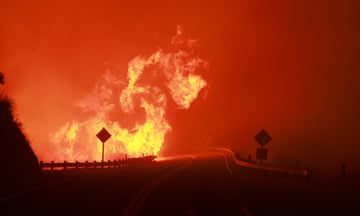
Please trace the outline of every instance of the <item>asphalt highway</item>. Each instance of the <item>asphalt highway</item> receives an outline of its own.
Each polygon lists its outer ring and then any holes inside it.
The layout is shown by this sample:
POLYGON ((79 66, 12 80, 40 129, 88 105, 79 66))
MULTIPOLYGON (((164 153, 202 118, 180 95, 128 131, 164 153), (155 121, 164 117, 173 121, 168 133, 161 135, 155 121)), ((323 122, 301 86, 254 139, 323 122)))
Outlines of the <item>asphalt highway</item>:
POLYGON ((359 187, 348 187, 341 185, 335 187, 314 184, 287 176, 272 176, 259 172, 255 169, 239 166, 227 152, 213 151, 214 152, 192 154, 160 160, 149 164, 141 164, 135 167, 107 169, 99 169, 58 171, 54 173, 49 172, 45 175, 59 175, 55 180, 4 196, 0 198, 0 215, 88 215, 115 215, 119 216, 146 215, 243 215, 247 216, 274 215, 359 215, 360 193, 359 187))

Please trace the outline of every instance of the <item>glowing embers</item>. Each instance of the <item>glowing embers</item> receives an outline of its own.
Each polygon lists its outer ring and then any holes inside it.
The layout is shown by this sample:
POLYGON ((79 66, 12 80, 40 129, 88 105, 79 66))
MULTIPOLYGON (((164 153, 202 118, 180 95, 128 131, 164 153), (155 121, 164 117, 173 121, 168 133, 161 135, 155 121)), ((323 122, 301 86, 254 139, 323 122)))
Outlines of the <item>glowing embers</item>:
POLYGON ((113 71, 108 70, 95 87, 94 91, 76 104, 85 112, 89 114, 88 119, 81 121, 73 121, 67 124, 51 135, 51 142, 54 146, 54 151, 46 160, 100 160, 102 151, 101 142, 96 139, 96 133, 104 126, 112 135, 105 145, 106 160, 118 159, 126 154, 130 156, 157 155, 160 151, 167 133, 172 129, 166 118, 166 112, 171 99, 178 109, 188 109, 193 101, 198 97, 199 93, 208 83, 199 75, 209 66, 207 62, 193 55, 193 51, 195 40, 185 38, 179 28, 177 34, 171 42, 180 49, 174 52, 165 52, 160 49, 148 56, 138 56, 129 61, 126 81, 118 79, 113 71), (137 119, 139 110, 144 113, 143 121, 135 121, 132 127, 125 125, 121 118, 116 119, 108 117, 113 113, 121 113, 131 119, 137 119))

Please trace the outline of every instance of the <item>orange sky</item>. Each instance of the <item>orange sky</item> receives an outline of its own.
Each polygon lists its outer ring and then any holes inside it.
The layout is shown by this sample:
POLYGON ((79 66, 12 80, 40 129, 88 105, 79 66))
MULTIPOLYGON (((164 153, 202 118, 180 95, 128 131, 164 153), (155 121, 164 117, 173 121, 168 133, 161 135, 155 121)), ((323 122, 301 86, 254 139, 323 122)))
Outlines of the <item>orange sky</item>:
POLYGON ((199 55, 208 60, 211 66, 210 72, 206 77, 211 85, 206 99, 197 100, 189 111, 182 112, 171 110, 168 117, 174 132, 169 135, 166 148, 170 149, 197 139, 204 134, 211 134, 219 144, 238 144, 240 151, 254 153, 257 146, 252 137, 263 128, 268 129, 274 140, 267 146, 273 160, 300 158, 304 163, 336 167, 342 161, 348 162, 354 169, 360 167, 359 153, 360 89, 360 52, 359 3, 355 1, 290 1, 282 0, 268 1, 264 0, 250 1, 97 1, 27 1, 1 0, 0 5, 0 70, 5 73, 7 93, 15 100, 17 113, 22 122, 36 153, 51 151, 46 141, 49 134, 71 119, 82 118, 81 112, 72 104, 90 91, 107 67, 119 68, 125 78, 128 61, 138 54, 149 55, 159 47, 168 47, 170 38, 175 34, 177 24, 181 25, 187 34, 199 40, 199 55), (192 122, 189 128, 189 118, 192 122))

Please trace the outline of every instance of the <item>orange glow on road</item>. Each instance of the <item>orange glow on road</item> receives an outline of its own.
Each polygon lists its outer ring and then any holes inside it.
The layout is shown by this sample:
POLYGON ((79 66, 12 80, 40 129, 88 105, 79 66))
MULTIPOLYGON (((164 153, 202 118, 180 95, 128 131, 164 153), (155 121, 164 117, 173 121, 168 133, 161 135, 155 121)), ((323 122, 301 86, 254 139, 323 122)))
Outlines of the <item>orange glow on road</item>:
MULTIPOLYGON (((126 154, 130 156, 157 155, 161 149, 166 135, 172 129, 166 118, 167 105, 171 99, 178 109, 189 109, 193 101, 197 98, 199 93, 207 84, 199 72, 209 67, 207 62, 191 54, 193 47, 193 42, 187 47, 188 51, 181 49, 174 52, 165 52, 160 49, 148 57, 138 56, 132 59, 128 64, 127 85, 120 85, 121 81, 116 79, 113 73, 109 71, 104 75, 101 83, 95 87, 94 94, 77 103, 85 111, 93 110, 93 116, 84 121, 71 121, 67 123, 57 131, 51 134, 49 141, 55 145, 54 152, 50 153, 51 157, 56 160, 90 160, 99 159, 102 151, 102 143, 95 139, 95 134, 104 126, 113 135, 105 144, 105 159, 113 159, 118 158, 126 154), (115 110, 116 104, 109 101, 113 95, 118 96, 118 102, 122 112, 130 116, 136 115, 140 107, 145 113, 145 122, 136 122, 134 127, 130 128, 122 123, 120 118, 117 122, 109 119, 109 114, 115 110), (147 83, 147 76, 159 79, 166 84, 162 87, 147 83), (110 85, 116 85, 114 90, 110 85)), ((172 41, 178 45, 193 40, 184 38, 178 26, 177 34, 172 41)))

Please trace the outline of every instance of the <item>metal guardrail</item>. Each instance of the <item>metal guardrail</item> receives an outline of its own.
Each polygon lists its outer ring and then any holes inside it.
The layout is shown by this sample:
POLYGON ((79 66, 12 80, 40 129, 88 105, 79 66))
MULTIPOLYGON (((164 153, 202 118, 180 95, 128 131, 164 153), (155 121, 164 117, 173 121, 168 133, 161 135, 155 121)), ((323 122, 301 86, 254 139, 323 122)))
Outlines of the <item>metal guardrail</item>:
POLYGON ((73 162, 66 162, 68 161, 60 162, 56 162, 52 161, 48 163, 44 163, 43 161, 40 161, 39 165, 42 170, 52 170, 50 171, 56 170, 77 169, 87 169, 108 168, 116 168, 125 167, 143 164, 146 163, 153 162, 156 157, 157 156, 144 156, 146 157, 136 158, 129 158, 120 160, 106 161, 101 161, 99 162, 95 160, 96 161, 90 162, 89 161, 81 162, 77 161, 73 162))
POLYGON ((271 175, 277 173, 277 174, 281 174, 289 176, 302 177, 309 179, 312 175, 312 171, 311 169, 307 169, 285 168, 278 167, 266 165, 253 163, 254 162, 248 162, 239 160, 235 157, 235 153, 229 149, 225 148, 214 148, 214 149, 226 152, 231 155, 231 159, 235 162, 236 165, 255 169, 265 172, 271 175))
POLYGON ((235 162, 237 165, 246 167, 269 171, 274 172, 284 172, 290 174, 304 175, 308 175, 309 171, 308 169, 304 169, 286 168, 281 168, 272 166, 256 164, 254 163, 237 160, 238 159, 234 158, 235 162))

